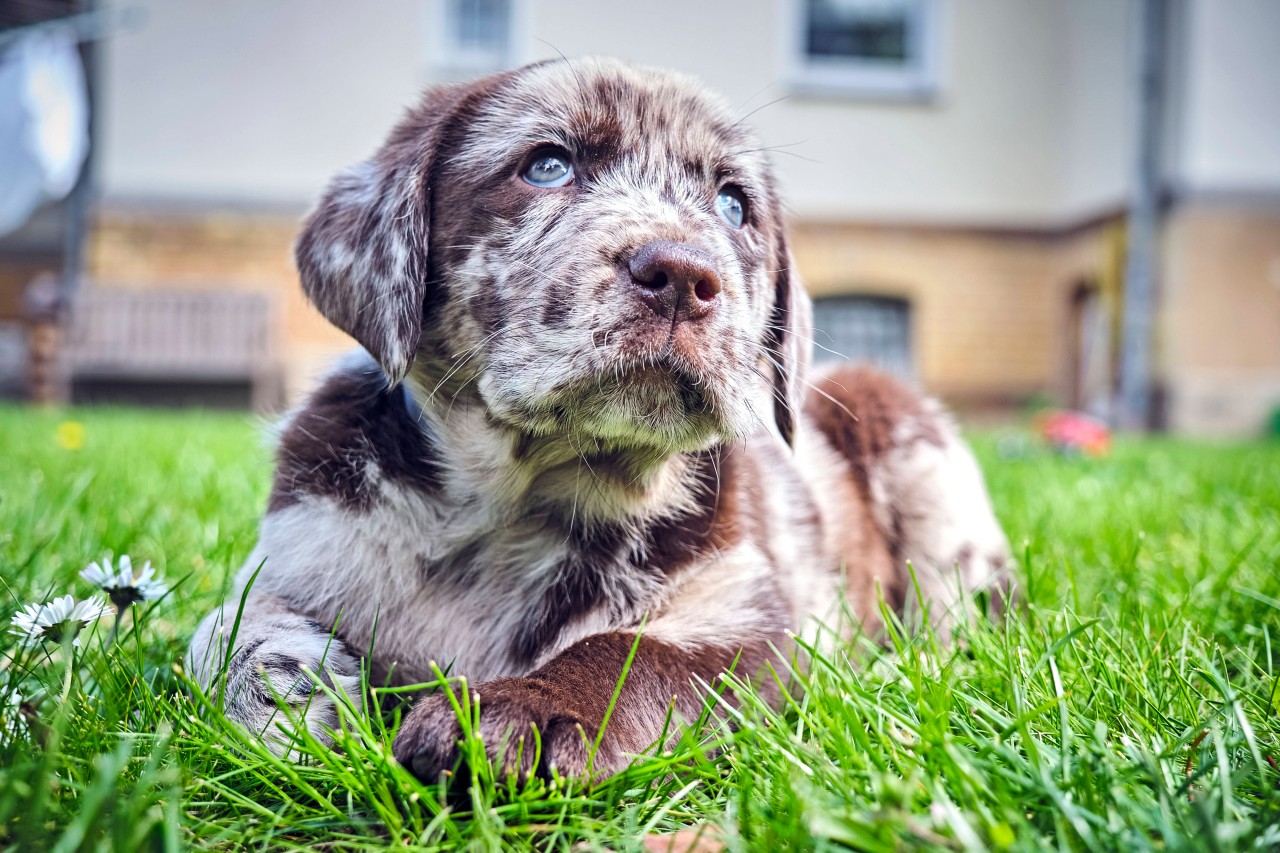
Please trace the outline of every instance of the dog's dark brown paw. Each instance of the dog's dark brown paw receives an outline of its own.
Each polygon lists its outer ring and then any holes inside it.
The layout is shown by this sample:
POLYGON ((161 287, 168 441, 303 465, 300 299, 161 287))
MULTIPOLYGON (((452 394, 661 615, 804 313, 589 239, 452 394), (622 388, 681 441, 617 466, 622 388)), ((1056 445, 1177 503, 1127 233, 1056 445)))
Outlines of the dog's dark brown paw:
MULTIPOLYGON (((515 774, 523 780, 535 775, 550 779, 553 772, 563 777, 583 777, 589 772, 596 778, 613 774, 623 766, 606 740, 592 762, 591 757, 597 731, 544 684, 531 679, 499 679, 470 688, 471 703, 480 703, 479 734, 488 757, 501 775, 515 774)), ((454 770, 460 762, 463 731, 448 695, 441 693, 420 698, 405 718, 392 748, 396 760, 424 782, 434 783, 445 772, 454 770)))

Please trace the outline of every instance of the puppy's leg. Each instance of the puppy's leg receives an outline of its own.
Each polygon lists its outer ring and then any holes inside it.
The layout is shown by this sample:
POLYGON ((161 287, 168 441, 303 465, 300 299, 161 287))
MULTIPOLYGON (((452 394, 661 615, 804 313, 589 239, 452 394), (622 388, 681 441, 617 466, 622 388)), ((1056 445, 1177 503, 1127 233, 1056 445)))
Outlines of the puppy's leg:
MULTIPOLYGON (((695 720, 702 711, 708 685, 716 685, 718 675, 731 669, 744 676, 759 668, 769 650, 763 641, 741 649, 715 645, 679 646, 645 634, 640 637, 633 661, 601 739, 599 735, 610 701, 636 638, 634 633, 617 632, 597 635, 580 641, 526 677, 491 680, 470 688, 470 700, 480 705, 480 734, 491 759, 508 773, 549 776, 553 768, 563 776, 583 776, 589 769, 593 778, 603 778, 622 770, 634 755, 642 753, 661 737, 671 711, 670 737, 678 734, 684 722, 695 720), (598 738, 601 744, 592 761, 588 759, 598 738)), ((448 695, 438 693, 421 698, 404 720, 393 747, 396 759, 424 781, 433 781, 458 761, 461 730, 448 695)))
POLYGON ((239 601, 234 598, 208 615, 199 625, 187 654, 187 671, 213 696, 222 696, 226 716, 262 737, 278 755, 290 751, 289 719, 278 703, 287 704, 319 741, 329 743, 329 730, 337 726, 338 716, 333 700, 316 686, 312 676, 340 694, 345 693, 355 702, 362 703, 358 661, 341 641, 319 624, 292 611, 284 601, 272 595, 251 593, 245 604, 233 648, 227 656, 239 601))
MULTIPOLYGON (((995 517, 978 463, 946 417, 935 409, 931 431, 938 441, 922 440, 907 442, 885 454, 872 471, 873 494, 879 498, 880 509, 897 535, 898 566, 904 573, 909 562, 934 627, 947 637, 955 623, 971 608, 977 594, 985 592, 997 616, 1014 596, 1008 543, 995 517)), ((917 607, 917 597, 909 575, 903 581, 907 611, 917 607)))
POLYGON ((842 368, 821 377, 816 386, 820 391, 806 402, 806 414, 836 450, 848 460, 858 486, 864 492, 896 566, 897 577, 891 580, 909 611, 916 607, 917 600, 911 570, 934 625, 946 635, 977 592, 988 592, 998 609, 1013 595, 1007 541, 993 513, 981 472, 972 454, 941 407, 888 376, 867 368, 842 368))

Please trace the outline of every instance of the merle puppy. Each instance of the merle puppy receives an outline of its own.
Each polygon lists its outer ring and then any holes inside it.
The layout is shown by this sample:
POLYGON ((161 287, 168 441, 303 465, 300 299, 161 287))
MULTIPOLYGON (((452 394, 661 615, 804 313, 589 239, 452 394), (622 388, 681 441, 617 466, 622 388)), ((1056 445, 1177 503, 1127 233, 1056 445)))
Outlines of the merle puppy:
MULTIPOLYGON (((592 767, 613 774, 659 737, 670 708, 686 720, 699 714, 707 685, 730 666, 749 676, 811 620, 836 617, 842 598, 874 630, 877 588, 896 607, 915 600, 909 561, 935 623, 945 628, 972 590, 1003 585, 1007 548, 973 459, 938 406, 869 369, 810 374, 810 306, 789 252, 777 190, 761 145, 725 105, 687 77, 604 59, 543 63, 426 93, 371 159, 337 175, 308 221, 295 249, 304 289, 325 316, 360 342, 365 352, 333 372, 283 427, 274 484, 257 544, 228 603, 201 622, 189 654, 190 669, 207 685, 226 663, 226 714, 286 750, 273 693, 305 710, 305 724, 322 739, 336 712, 303 671, 358 695, 358 656, 367 656, 375 681, 430 681, 433 661, 466 679, 481 700, 481 731, 493 759, 520 773, 582 774, 616 683, 639 633, 634 662, 592 767), (232 650, 226 647, 244 587, 260 564, 232 650), (532 766, 534 727, 541 739, 540 763, 532 766)), ((393 748, 398 760, 426 779, 454 765, 460 729, 445 695, 423 696, 406 716, 393 748)))

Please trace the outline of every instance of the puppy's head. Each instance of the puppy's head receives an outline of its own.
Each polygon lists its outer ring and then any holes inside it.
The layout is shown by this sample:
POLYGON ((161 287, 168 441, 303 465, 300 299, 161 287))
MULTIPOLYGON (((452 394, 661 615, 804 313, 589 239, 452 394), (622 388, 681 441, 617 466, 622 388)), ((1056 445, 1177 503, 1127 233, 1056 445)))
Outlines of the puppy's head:
POLYGON ((809 303, 793 272, 772 177, 760 145, 723 105, 686 77, 602 60, 543 63, 460 86, 435 89, 400 122, 375 157, 337 176, 298 239, 297 258, 306 292, 331 321, 355 337, 378 361, 394 383, 416 368, 429 388, 444 381, 478 394, 494 419, 531 436, 562 435, 596 447, 689 450, 749 434, 767 419, 789 441, 799 409, 801 375, 807 360, 809 303))

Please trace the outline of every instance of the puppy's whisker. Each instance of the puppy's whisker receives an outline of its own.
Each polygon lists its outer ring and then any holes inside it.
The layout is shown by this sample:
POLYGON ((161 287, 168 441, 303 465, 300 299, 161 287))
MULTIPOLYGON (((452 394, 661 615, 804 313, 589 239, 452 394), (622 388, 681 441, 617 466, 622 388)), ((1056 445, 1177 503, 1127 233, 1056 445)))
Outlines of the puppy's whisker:
POLYGON ((738 153, 749 153, 754 151, 776 153, 796 158, 814 164, 822 165, 824 161, 787 150, 776 148, 760 148, 758 149, 747 149, 738 153))
POLYGON ((745 121, 759 112, 769 107, 790 99, 791 95, 787 94, 774 99, 763 104, 742 115, 738 119, 732 126, 735 128, 741 126, 745 121))
POLYGON ((519 259, 512 259, 513 262, 531 271, 537 275, 549 281, 554 284, 565 286, 569 286, 568 282, 550 275, 529 263, 519 259))
POLYGON ((853 360, 850 356, 830 348, 820 343, 813 336, 805 336, 801 334, 795 329, 774 324, 766 323, 765 328, 777 331, 781 331, 828 353, 847 360, 853 360))
MULTIPOLYGON (((803 385, 836 405, 854 421, 858 420, 857 416, 843 403, 807 378, 802 376, 798 379, 803 385)), ((765 356, 775 368, 785 375, 787 371, 778 361, 775 355, 761 345, 758 352, 765 356)), ((790 405, 787 401, 783 400, 783 405, 790 405)))
POLYGON ((493 331, 467 350, 460 359, 456 359, 454 364, 437 383, 427 396, 428 400, 433 399, 435 395, 448 381, 454 375, 459 371, 476 355, 482 350, 484 346, 502 330, 493 331))

